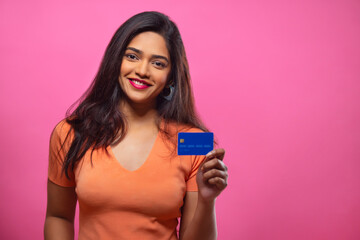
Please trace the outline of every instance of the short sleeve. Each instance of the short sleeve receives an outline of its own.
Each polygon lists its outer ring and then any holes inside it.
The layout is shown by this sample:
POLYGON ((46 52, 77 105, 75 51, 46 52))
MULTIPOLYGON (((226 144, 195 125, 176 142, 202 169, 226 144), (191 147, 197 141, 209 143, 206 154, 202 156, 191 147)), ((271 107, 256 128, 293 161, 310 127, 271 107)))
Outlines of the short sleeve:
POLYGON ((67 137, 70 127, 66 120, 62 120, 61 122, 57 124, 52 133, 50 138, 49 151, 49 157, 48 176, 49 180, 54 183, 61 186, 66 187, 71 187, 75 186, 75 180, 74 175, 72 171, 68 171, 70 179, 68 179, 62 169, 63 164, 72 139, 71 139, 70 135, 67 137))
POLYGON ((188 180, 186 181, 186 185, 187 191, 198 191, 197 183, 196 180, 196 176, 199 168, 202 162, 204 161, 205 157, 204 155, 199 155, 197 156, 191 156, 191 159, 192 165, 188 180))

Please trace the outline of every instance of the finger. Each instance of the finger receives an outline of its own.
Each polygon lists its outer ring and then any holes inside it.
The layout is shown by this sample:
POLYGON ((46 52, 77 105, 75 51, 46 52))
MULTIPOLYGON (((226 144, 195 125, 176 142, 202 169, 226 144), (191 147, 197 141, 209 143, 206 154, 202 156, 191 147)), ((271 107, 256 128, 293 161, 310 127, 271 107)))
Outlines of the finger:
POLYGON ((223 160, 225 154, 225 150, 222 148, 217 148, 219 149, 215 149, 209 152, 206 156, 205 161, 207 161, 209 159, 215 158, 215 157, 221 160, 223 160))
POLYGON ((216 169, 212 169, 203 174, 203 180, 206 181, 212 178, 218 177, 222 178, 226 180, 228 176, 227 172, 216 169))
POLYGON ((227 171, 227 168, 223 161, 222 161, 219 159, 215 158, 210 160, 206 162, 203 162, 205 163, 201 166, 201 170, 204 171, 208 171, 206 170, 214 168, 222 170, 227 171))
POLYGON ((208 180, 208 183, 214 185, 220 190, 222 190, 226 188, 227 186, 227 181, 226 181, 223 179, 219 177, 214 177, 216 178, 212 178, 208 180))

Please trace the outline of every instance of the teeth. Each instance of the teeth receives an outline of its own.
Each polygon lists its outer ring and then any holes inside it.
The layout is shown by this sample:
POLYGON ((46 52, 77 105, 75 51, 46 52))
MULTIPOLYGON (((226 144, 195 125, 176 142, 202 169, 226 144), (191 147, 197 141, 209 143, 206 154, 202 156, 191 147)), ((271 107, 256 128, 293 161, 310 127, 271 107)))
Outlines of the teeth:
POLYGON ((140 85, 147 85, 143 83, 136 80, 132 80, 135 84, 140 85))

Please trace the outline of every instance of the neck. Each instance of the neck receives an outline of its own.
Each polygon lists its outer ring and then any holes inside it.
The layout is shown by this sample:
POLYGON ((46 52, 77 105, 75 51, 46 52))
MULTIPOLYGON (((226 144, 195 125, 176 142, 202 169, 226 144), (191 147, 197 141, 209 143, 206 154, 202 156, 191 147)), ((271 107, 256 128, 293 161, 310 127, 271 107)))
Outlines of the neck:
POLYGON ((156 126, 156 122, 159 117, 157 111, 155 107, 155 104, 139 103, 135 103, 127 101, 123 101, 119 106, 121 111, 125 114, 130 129, 133 127, 155 126, 156 126))

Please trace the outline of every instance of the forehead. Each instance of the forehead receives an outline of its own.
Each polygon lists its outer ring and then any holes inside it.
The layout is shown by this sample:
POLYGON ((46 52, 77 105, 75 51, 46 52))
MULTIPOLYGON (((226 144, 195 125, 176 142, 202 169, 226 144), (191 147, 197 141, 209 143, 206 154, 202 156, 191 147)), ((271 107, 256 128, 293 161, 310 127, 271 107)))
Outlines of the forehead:
POLYGON ((165 39, 159 34, 158 33, 147 31, 149 32, 144 32, 137 35, 133 38, 127 47, 132 47, 142 51, 144 54, 153 55, 160 55, 165 56, 169 58, 169 53, 167 48, 165 39))

